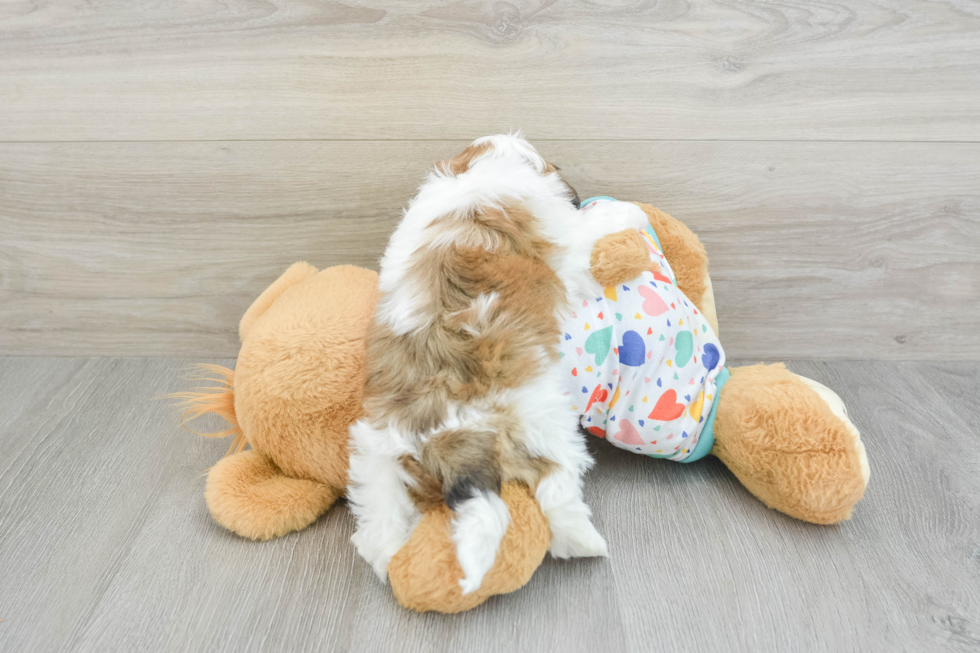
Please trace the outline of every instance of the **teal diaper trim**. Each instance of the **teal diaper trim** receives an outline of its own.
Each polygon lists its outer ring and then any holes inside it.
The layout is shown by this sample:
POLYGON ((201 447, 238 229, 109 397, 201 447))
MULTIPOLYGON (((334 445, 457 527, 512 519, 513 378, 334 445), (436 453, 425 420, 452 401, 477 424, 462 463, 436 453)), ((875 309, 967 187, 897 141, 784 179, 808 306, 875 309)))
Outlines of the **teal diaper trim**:
POLYGON ((614 198, 607 196, 594 196, 580 202, 580 208, 594 201, 600 200, 619 201, 614 198))
MULTIPOLYGON (((580 202, 580 208, 594 201, 600 200, 617 201, 616 199, 608 196, 594 196, 580 202)), ((647 226, 646 230, 652 237, 656 243, 658 248, 663 251, 661 243, 658 236, 652 226, 647 226)))
POLYGON ((726 367, 721 370, 716 379, 715 397, 710 411, 700 435, 698 443, 695 448, 688 457, 678 462, 688 463, 696 461, 708 455, 713 447, 714 443, 713 429, 718 405, 720 402, 720 396, 723 385, 730 379, 730 370, 726 367))

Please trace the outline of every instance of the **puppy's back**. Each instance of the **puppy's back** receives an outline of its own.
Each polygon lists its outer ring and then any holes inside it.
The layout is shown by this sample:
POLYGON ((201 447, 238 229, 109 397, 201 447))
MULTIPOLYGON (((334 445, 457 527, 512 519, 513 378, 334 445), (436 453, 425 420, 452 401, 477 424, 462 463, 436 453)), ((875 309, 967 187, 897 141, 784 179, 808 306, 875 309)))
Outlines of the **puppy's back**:
POLYGON ((559 330, 558 313, 566 301, 565 289, 548 263, 554 248, 538 231, 535 218, 525 205, 514 203, 499 207, 491 207, 433 224, 430 243, 416 252, 405 276, 405 284, 420 298, 429 317, 422 326, 400 334, 397 325, 376 321, 368 343, 369 368, 366 391, 366 410, 373 420, 381 420, 416 438, 417 459, 406 456, 402 464, 418 482, 417 503, 444 501, 452 508, 478 491, 499 492, 501 480, 519 479, 534 485, 545 464, 528 455, 522 444, 521 421, 506 398, 508 391, 517 390, 557 361, 559 330))

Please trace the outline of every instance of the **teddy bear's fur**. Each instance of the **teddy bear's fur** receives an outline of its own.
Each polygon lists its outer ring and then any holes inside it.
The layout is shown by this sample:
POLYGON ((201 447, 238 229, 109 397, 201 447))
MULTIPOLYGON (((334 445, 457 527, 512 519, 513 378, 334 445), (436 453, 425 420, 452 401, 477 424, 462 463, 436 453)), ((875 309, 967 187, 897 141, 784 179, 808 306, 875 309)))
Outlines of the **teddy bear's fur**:
POLYGON ((250 539, 267 540, 308 526, 344 494, 348 479, 348 427, 362 415, 361 389, 364 377, 364 337, 377 302, 377 273, 354 266, 339 266, 319 272, 307 263, 296 263, 257 298, 240 322, 239 332, 242 345, 234 371, 209 365, 206 370, 218 372, 222 384, 217 390, 175 395, 191 403, 187 418, 212 411, 228 420, 233 428, 214 435, 235 437, 230 454, 209 470, 205 499, 217 522, 250 539))
MULTIPOLYGON (((187 401, 189 418, 211 411, 227 419, 233 427, 214 436, 236 436, 228 455, 208 472, 206 502, 217 522, 245 537, 264 541, 306 527, 331 506, 347 487, 347 429, 361 414, 361 394, 364 375, 364 337, 377 300, 377 274, 347 265, 319 271, 304 263, 294 264, 251 305, 240 323, 241 351, 234 371, 210 366, 220 377, 220 387, 176 395, 187 401)), ((860 439, 835 393, 776 364, 735 368, 719 394, 712 453, 721 459, 746 487, 769 506, 805 521, 827 525, 848 518, 867 485, 868 469, 860 439)), ((491 596, 514 591, 529 581, 549 547, 549 527, 528 486, 506 483, 501 494, 513 518, 494 565, 477 592, 463 596, 458 581, 462 575, 450 537, 451 511, 443 505, 425 514, 409 540, 388 565, 388 576, 397 600, 406 608, 452 613, 473 608, 491 596)), ((642 204, 683 291, 718 331, 707 257, 697 237, 679 221, 648 205, 642 204)), ((623 232, 603 238, 592 255, 592 274, 604 286, 630 280, 651 265, 647 251, 637 232, 623 232)))

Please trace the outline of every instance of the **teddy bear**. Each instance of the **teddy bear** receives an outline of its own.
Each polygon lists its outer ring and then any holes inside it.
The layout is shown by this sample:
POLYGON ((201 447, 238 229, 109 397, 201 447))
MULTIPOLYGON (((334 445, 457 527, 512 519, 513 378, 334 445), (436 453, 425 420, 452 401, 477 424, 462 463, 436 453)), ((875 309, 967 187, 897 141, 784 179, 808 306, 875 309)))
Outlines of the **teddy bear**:
MULTIPOLYGON (((605 295, 574 309, 562 351, 572 400, 585 432, 637 453, 689 462, 710 454, 719 458, 750 492, 772 508, 813 524, 833 524, 850 517, 867 484, 870 474, 864 448, 840 398, 824 385, 789 372, 782 363, 725 368, 707 257, 699 240, 683 223, 649 205, 637 203, 650 220, 647 232, 625 231, 603 238, 592 253, 591 271, 605 295), (628 316, 618 309, 630 292, 636 311, 628 316), (666 325, 671 316, 688 323, 666 325)), ((220 366, 204 366, 221 384, 173 395, 186 403, 185 420, 213 412, 229 422, 230 428, 207 436, 234 437, 227 454, 208 471, 205 496, 210 513, 221 525, 246 538, 265 541, 307 527, 344 494, 348 481, 348 426, 362 416, 361 395, 364 378, 364 339, 378 299, 377 273, 350 265, 319 270, 305 263, 295 263, 251 304, 239 324, 241 347, 234 371, 220 366)), ((493 595, 513 592, 528 582, 548 551, 550 536, 547 522, 527 485, 508 483, 500 491, 512 517, 493 566, 478 590, 464 595, 458 581, 463 576, 450 538, 452 513, 444 504, 424 514, 409 539, 388 564, 388 578, 398 603, 413 610, 453 613, 474 608, 493 595)), ((582 203, 583 211, 593 202, 616 201, 602 196, 582 203)))

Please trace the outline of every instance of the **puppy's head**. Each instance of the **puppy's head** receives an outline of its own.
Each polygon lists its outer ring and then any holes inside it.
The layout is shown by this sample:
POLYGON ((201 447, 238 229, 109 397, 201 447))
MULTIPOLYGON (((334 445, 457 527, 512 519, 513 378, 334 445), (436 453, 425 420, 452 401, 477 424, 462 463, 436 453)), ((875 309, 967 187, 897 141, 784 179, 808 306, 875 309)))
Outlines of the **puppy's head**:
POLYGON ((437 173, 448 176, 459 176, 465 174, 482 161, 495 161, 531 169, 541 176, 554 176, 566 188, 569 201, 577 208, 580 202, 578 194, 560 174, 560 169, 544 159, 530 143, 519 132, 515 134, 501 134, 484 137, 476 140, 454 158, 439 162, 436 166, 437 173))

